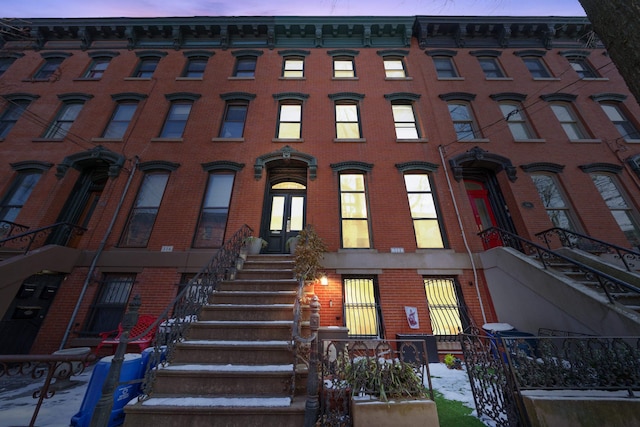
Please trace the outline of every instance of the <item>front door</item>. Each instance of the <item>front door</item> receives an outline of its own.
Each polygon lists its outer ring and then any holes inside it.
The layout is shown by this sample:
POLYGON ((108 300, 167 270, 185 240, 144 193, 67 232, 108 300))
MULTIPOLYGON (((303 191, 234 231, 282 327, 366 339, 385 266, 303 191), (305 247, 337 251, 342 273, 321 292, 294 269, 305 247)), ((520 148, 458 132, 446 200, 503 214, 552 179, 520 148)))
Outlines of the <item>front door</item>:
POLYGON ((291 237, 295 237, 304 227, 305 223, 306 195, 306 187, 302 184, 290 181, 276 183, 271 186, 268 196, 268 202, 265 207, 266 209, 262 228, 261 237, 268 242, 268 247, 262 252, 271 253, 287 253, 289 249, 287 242, 291 237))
MULTIPOLYGON (((465 180, 465 186, 474 216, 477 227, 477 231, 480 232, 489 228, 498 226, 490 201, 487 189, 483 182, 475 181, 465 180)), ((492 235, 488 241, 483 241, 485 249, 487 249, 501 245, 500 239, 498 235, 492 235)))
POLYGON ((19 289, 17 294, 8 309, 4 317, 0 322, 0 354, 25 354, 29 352, 56 294, 64 276, 55 274, 42 274, 32 276, 25 280, 19 289))

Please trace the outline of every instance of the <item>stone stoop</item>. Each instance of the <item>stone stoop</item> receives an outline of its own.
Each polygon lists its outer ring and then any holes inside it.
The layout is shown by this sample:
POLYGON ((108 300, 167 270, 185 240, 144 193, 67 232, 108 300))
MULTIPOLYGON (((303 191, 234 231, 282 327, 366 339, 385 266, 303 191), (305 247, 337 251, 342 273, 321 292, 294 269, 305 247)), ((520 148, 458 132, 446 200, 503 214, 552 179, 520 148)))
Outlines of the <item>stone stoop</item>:
MULTIPOLYGON (((296 296, 297 282, 293 277, 293 261, 290 255, 257 255, 249 257, 233 280, 222 282, 200 314, 198 321, 192 324, 185 341, 177 344, 172 363, 157 372, 153 393, 148 400, 125 406, 125 427, 216 426, 239 427, 302 426, 304 419, 307 374, 306 369, 296 368, 295 393, 291 400, 294 354, 291 348, 291 334, 293 323, 293 309, 296 296)), ((303 335, 308 336, 308 306, 303 311, 303 335)))

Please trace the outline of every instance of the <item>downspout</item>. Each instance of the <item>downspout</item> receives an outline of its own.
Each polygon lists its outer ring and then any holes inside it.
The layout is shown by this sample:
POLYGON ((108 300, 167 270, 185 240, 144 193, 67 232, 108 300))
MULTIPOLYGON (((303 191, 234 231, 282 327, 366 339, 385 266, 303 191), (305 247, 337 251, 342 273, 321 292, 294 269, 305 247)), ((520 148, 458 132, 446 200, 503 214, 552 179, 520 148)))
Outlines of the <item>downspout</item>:
POLYGON ((443 146, 439 145, 438 149, 449 189, 460 228, 463 241, 470 260, 474 278, 474 283, 477 294, 483 320, 483 324, 487 324, 487 320, 481 295, 479 288, 477 270, 473 256, 467 240, 465 231, 455 197, 445 161, 443 151, 443 146))
POLYGON ((104 250, 108 239, 113 229, 117 217, 120 211, 138 165, 139 158, 136 154, 134 158, 134 163, 118 204, 107 230, 104 235, 102 240, 93 258, 84 282, 81 291, 59 348, 61 350, 65 348, 66 343, 73 328, 74 323, 85 294, 91 281, 91 278, 95 269, 99 258, 104 250))

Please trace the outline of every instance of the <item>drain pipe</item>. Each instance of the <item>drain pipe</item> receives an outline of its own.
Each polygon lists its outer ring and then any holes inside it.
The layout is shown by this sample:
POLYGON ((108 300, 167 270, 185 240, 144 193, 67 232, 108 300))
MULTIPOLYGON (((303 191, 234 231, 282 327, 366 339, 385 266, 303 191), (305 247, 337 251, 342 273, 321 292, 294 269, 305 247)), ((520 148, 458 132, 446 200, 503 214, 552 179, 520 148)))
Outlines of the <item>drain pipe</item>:
POLYGON ((440 144, 438 148, 446 179, 453 203, 464 244, 470 260, 474 278, 474 283, 481 310, 483 320, 483 324, 487 324, 487 320, 481 295, 478 284, 478 276, 474 258, 468 243, 464 227, 462 222, 461 217, 451 183, 443 153, 444 153, 443 146, 440 144))
POLYGON ((136 155, 127 181, 125 187, 107 230, 93 258, 82 288, 68 325, 59 348, 61 350, 65 348, 68 339, 73 327, 77 315, 86 292, 91 281, 91 278, 96 267, 98 260, 102 253, 106 245, 108 239, 113 229, 117 217, 120 211, 138 165, 139 161, 139 157, 136 155))

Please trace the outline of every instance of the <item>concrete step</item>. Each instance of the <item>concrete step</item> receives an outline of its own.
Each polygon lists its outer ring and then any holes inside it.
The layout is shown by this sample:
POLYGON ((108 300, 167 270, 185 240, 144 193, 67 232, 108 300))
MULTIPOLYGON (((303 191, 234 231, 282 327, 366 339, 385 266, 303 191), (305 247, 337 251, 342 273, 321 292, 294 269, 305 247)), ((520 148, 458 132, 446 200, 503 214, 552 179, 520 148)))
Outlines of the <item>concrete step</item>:
MULTIPOLYGON (((188 338, 192 340, 221 340, 228 339, 232 337, 237 340, 245 340, 249 341, 264 340, 281 340, 285 341, 291 339, 291 331, 294 323, 290 320, 284 320, 282 321, 199 321, 191 325, 188 334, 188 338)), ((302 327, 304 336, 308 336, 309 325, 309 321, 303 323, 302 327)))
POLYGON ((269 305, 259 304, 210 304, 203 307, 200 313, 199 320, 207 321, 212 320, 226 320, 249 321, 267 321, 292 320, 293 304, 273 304, 269 305))
POLYGON ((186 427, 299 427, 304 425, 304 416, 305 402, 304 397, 296 398, 292 401, 287 398, 275 397, 251 398, 221 398, 189 397, 159 394, 141 404, 129 405, 125 408, 126 416, 125 427, 186 427))
POLYGON ((214 364, 277 365, 292 363, 293 355, 290 346, 290 341, 275 340, 271 341, 255 341, 205 340, 186 340, 177 344, 172 363, 185 364, 214 364))
POLYGON ((280 291, 293 290, 297 289, 298 283, 295 279, 291 278, 289 279, 271 279, 251 280, 239 279, 227 281, 222 281, 218 286, 218 291, 280 291))
POLYGON ((296 299, 296 290, 290 290, 288 291, 219 291, 214 293, 210 298, 210 302, 214 304, 289 304, 296 299))
POLYGON ((282 279, 290 279, 294 278, 294 272, 290 269, 277 269, 255 268, 248 269, 246 267, 241 270, 237 271, 236 276, 236 280, 261 280, 265 279, 269 280, 282 279))

